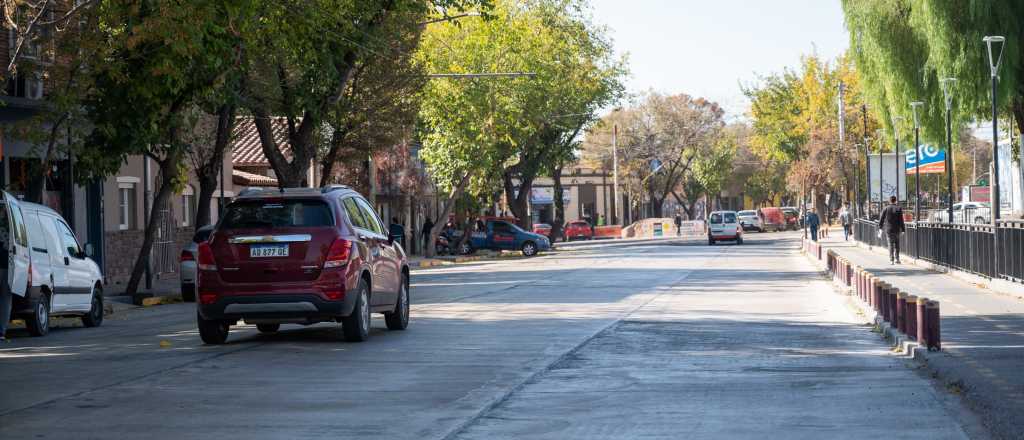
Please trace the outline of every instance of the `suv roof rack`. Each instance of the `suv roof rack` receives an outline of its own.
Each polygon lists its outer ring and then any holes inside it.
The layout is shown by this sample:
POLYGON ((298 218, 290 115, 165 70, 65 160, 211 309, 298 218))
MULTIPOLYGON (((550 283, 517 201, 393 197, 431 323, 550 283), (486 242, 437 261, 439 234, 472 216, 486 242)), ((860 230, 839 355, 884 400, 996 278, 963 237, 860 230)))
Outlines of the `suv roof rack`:
POLYGON ((321 192, 325 194, 335 191, 340 190, 344 190, 351 189, 348 185, 335 184, 331 184, 321 188, 321 192))

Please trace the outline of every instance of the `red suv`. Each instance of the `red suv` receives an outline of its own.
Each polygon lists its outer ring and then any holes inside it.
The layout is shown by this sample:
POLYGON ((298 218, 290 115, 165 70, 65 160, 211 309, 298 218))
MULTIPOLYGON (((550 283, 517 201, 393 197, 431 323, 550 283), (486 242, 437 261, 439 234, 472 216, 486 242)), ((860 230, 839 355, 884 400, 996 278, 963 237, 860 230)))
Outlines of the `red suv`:
POLYGON ((366 200, 355 191, 343 186, 319 188, 245 190, 228 208, 208 240, 197 247, 198 326, 201 338, 206 344, 221 344, 226 341, 230 327, 239 320, 256 325, 260 332, 276 332, 282 323, 309 324, 328 321, 341 321, 345 340, 359 342, 368 338, 372 312, 383 313, 389 330, 404 330, 409 321, 409 270, 404 249, 388 235, 387 229, 366 200))

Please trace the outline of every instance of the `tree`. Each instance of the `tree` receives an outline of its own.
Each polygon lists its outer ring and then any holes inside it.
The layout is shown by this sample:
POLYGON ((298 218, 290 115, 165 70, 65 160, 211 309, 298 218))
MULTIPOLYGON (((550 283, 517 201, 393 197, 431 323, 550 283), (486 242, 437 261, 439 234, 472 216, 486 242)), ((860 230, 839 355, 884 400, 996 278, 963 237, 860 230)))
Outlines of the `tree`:
MULTIPOLYGON (((853 54, 870 101, 877 109, 888 130, 892 134, 890 112, 910 118, 910 101, 926 102, 921 119, 924 139, 945 140, 944 105, 939 79, 952 76, 958 80, 953 90, 954 117, 957 127, 962 126, 974 118, 986 119, 990 114, 990 73, 987 49, 981 39, 987 35, 1005 35, 1006 41, 998 88, 998 100, 1004 108, 1012 111, 1019 131, 1024 123, 1024 3, 1014 0, 967 0, 955 2, 940 2, 921 0, 870 0, 864 1, 844 0, 842 4, 852 46, 858 48, 853 54)), ((906 140, 912 139, 908 129, 902 131, 906 140)))
MULTIPOLYGON (((597 120, 596 111, 619 99, 623 91, 624 62, 614 54, 606 29, 593 24, 585 14, 585 3, 580 0, 538 0, 529 4, 528 11, 534 32, 524 42, 530 50, 520 50, 524 68, 536 75, 519 94, 524 114, 522 138, 515 140, 512 163, 505 167, 502 177, 505 196, 513 215, 519 219, 520 226, 529 229, 532 221, 528 213, 529 198, 535 178, 543 174, 558 175, 578 145, 580 132, 597 120)), ((564 207, 560 211, 555 204, 558 230, 564 219, 564 207)), ((560 179, 555 185, 561 187, 560 179)))
MULTIPOLYGON (((344 111, 344 101, 359 67, 371 57, 392 55, 387 49, 393 38, 405 38, 405 31, 397 32, 390 24, 395 20, 417 26, 409 17, 418 16, 425 19, 437 13, 444 15, 474 7, 487 7, 488 0, 288 0, 261 3, 259 26, 245 38, 248 56, 243 79, 246 107, 252 113, 264 152, 283 188, 301 186, 307 182, 308 171, 328 137, 323 126, 332 118, 336 123, 345 119, 336 112, 344 111), (287 127, 287 145, 278 145, 272 133, 271 117, 284 117, 287 127)), ((357 106, 350 111, 362 111, 357 106)))
POLYGON ((100 8, 101 45, 87 59, 103 61, 92 66, 93 87, 83 103, 93 128, 84 145, 102 145, 104 148, 83 148, 77 153, 81 180, 114 174, 128 155, 143 155, 157 162, 158 186, 143 240, 126 290, 129 295, 135 293, 154 240, 154 232, 172 193, 181 185, 182 168, 187 147, 183 133, 191 126, 189 110, 202 98, 213 92, 226 77, 230 67, 238 60, 244 24, 251 21, 245 0, 208 3, 174 4, 121 0, 104 2, 100 8))
POLYGON ((712 147, 723 125, 723 110, 715 103, 702 98, 695 98, 685 94, 666 95, 650 92, 630 108, 615 113, 604 123, 588 135, 588 141, 583 153, 599 160, 610 155, 606 152, 610 146, 611 130, 614 125, 620 126, 618 139, 620 180, 631 194, 649 193, 654 217, 662 217, 662 203, 680 184, 697 158, 712 147))

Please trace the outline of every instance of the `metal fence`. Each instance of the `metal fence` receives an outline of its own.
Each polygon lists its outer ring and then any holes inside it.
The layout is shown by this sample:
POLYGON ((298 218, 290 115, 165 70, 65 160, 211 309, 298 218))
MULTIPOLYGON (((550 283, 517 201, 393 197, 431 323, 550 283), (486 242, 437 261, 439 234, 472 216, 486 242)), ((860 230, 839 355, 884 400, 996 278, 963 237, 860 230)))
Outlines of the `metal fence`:
MULTIPOLYGON (((901 254, 914 257, 940 265, 988 277, 1005 278, 1020 282, 1024 280, 1024 221, 1016 220, 999 221, 998 228, 988 224, 944 223, 925 222, 907 223, 901 246, 901 254), (998 268, 995 250, 993 246, 993 238, 998 241, 998 268)), ((878 235, 877 222, 861 219, 855 221, 855 239, 870 246, 888 247, 887 237, 878 235)))

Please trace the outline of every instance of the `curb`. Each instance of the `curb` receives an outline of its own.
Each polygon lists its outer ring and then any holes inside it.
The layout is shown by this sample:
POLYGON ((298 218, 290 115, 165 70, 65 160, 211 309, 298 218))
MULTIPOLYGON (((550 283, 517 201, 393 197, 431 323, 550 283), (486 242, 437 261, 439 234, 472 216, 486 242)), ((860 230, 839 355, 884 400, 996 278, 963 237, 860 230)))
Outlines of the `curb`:
POLYGON ((179 295, 160 295, 142 298, 141 303, 141 307, 150 307, 154 306, 181 303, 183 302, 182 298, 179 293, 179 295))

